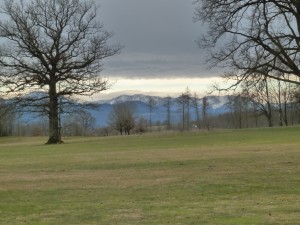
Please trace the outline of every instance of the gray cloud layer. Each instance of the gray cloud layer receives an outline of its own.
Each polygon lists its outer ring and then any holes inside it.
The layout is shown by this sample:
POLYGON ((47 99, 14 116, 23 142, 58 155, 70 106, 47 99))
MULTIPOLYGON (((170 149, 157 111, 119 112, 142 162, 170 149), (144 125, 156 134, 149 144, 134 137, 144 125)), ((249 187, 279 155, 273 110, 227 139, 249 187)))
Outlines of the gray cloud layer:
POLYGON ((195 40, 200 36, 203 29, 200 23, 193 23, 194 5, 192 4, 193 0, 97 0, 101 7, 100 8, 99 16, 106 29, 114 31, 115 35, 114 40, 124 45, 124 49, 120 55, 112 58, 105 61, 105 69, 104 73, 110 76, 120 76, 130 78, 136 78, 141 77, 145 78, 162 77, 204 77, 211 76, 211 71, 207 71, 204 64, 205 52, 197 47, 195 40))

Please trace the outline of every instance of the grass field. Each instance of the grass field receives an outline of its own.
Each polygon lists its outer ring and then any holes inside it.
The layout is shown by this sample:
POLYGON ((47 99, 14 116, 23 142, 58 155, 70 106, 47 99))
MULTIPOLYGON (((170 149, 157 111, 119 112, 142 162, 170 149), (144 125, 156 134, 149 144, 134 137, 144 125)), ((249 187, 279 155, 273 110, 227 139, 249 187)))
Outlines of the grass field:
POLYGON ((44 145, 46 138, 0 138, 0 225, 18 224, 43 225, 53 224, 74 225, 78 224, 87 225, 160 225, 237 224, 261 224, 265 225, 284 224, 300 224, 300 127, 287 128, 257 129, 234 131, 218 131, 197 133, 158 134, 124 137, 86 138, 68 138, 63 145, 44 145))

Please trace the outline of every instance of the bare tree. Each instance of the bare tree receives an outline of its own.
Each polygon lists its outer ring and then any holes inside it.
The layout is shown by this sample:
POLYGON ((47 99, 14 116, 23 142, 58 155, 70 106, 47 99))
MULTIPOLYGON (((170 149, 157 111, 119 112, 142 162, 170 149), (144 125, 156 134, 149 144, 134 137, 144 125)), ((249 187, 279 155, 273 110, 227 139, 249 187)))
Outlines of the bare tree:
POLYGON ((275 99, 277 106, 278 110, 277 108, 279 119, 279 126, 283 126, 284 124, 287 126, 288 126, 287 113, 287 91, 285 85, 279 80, 276 82, 277 84, 275 95, 276 96, 275 99))
POLYGON ((199 98, 196 92, 195 92, 193 97, 192 100, 192 106, 194 107, 196 116, 196 125, 199 130, 201 127, 201 122, 199 110, 200 106, 199 102, 199 98))
POLYGON ((119 131, 122 136, 123 132, 128 135, 130 135, 131 130, 135 127, 135 105, 131 102, 119 102, 114 104, 111 112, 108 119, 108 122, 111 127, 119 131))
POLYGON ((266 118, 268 122, 268 126, 271 127, 274 125, 273 118, 274 107, 272 103, 273 102, 275 102, 274 97, 274 92, 271 91, 270 85, 270 81, 267 77, 263 78, 265 79, 248 82, 247 83, 245 91, 247 91, 247 95, 248 95, 252 102, 256 107, 256 108, 259 112, 260 115, 264 115, 266 118))
POLYGON ((225 77, 235 80, 237 84, 250 77, 255 78, 262 76, 296 84, 300 84, 300 6, 300 2, 295 0, 285 0, 281 1, 275 0, 230 0, 226 1, 220 0, 196 0, 197 6, 195 16, 195 20, 201 20, 208 24, 209 28, 207 34, 199 42, 199 46, 213 48, 211 56, 208 60, 212 66, 219 66, 230 69, 225 73, 225 77), (232 73, 231 70, 237 71, 232 73))
POLYGON ((300 122, 300 93, 299 86, 298 86, 291 90, 291 97, 290 95, 291 101, 290 100, 291 106, 291 110, 290 114, 292 126, 293 125, 296 123, 296 124, 300 122))
POLYGON ((169 96, 165 98, 164 107, 166 108, 167 114, 166 122, 167 126, 167 130, 170 130, 171 128, 171 114, 172 98, 169 96))
POLYGON ((154 109, 157 104, 157 102, 154 97, 150 96, 148 96, 147 99, 147 105, 149 109, 149 123, 151 129, 152 126, 152 113, 154 109))
POLYGON ((189 129, 190 119, 190 112, 191 94, 189 88, 187 87, 185 91, 177 98, 177 102, 180 108, 182 115, 182 130, 189 129))
POLYGON ((7 136, 12 135, 14 121, 15 119, 15 114, 13 105, 3 99, 0 99, 0 137, 3 136, 7 136))
MULTIPOLYGON (((277 86, 275 84, 276 97, 275 99, 278 106, 279 120, 279 125, 281 126, 283 125, 288 126, 289 122, 288 119, 289 115, 288 111, 292 111, 293 106, 295 102, 294 101, 294 94, 297 89, 298 89, 298 85, 296 85, 291 83, 283 82, 278 80, 277 82, 276 80, 277 86)), ((291 121, 292 123, 292 117, 291 119, 290 117, 291 121)))
POLYGON ((203 97, 202 102, 202 118, 204 126, 208 131, 210 128, 210 123, 207 113, 209 112, 207 112, 209 108, 209 103, 207 97, 203 97))
POLYGON ((95 126, 96 120, 92 115, 91 113, 83 109, 80 109, 76 111, 76 118, 77 120, 80 124, 82 128, 82 135, 85 136, 87 135, 89 130, 95 126))
POLYGON ((235 128, 239 128, 240 129, 244 127, 248 127, 248 108, 250 105, 249 103, 251 102, 250 97, 249 99, 248 94, 249 92, 242 91, 241 93, 237 93, 233 95, 228 96, 228 101, 227 105, 230 110, 231 115, 232 117, 231 119, 233 124, 235 128))
POLYGON ((148 122, 149 124, 149 121, 142 117, 141 117, 137 119, 136 126, 135 125, 136 129, 135 128, 136 132, 140 133, 141 134, 146 132, 147 131, 147 127, 149 127, 148 122))
POLYGON ((94 1, 86 0, 38 0, 22 1, 18 3, 10 0, 5 0, 1 10, 5 15, 5 19, 0 24, 0 36, 5 42, 0 49, 0 65, 1 69, 0 82, 6 87, 0 90, 7 93, 14 93, 23 99, 32 91, 40 91, 45 94, 37 98, 27 98, 27 103, 32 101, 43 102, 42 106, 47 113, 49 120, 49 139, 47 143, 60 143, 61 139, 59 131, 58 117, 59 99, 62 95, 66 98, 76 95, 90 95, 105 90, 109 87, 108 81, 101 78, 99 75, 102 69, 102 63, 103 59, 117 54, 120 50, 120 46, 111 46, 107 43, 113 34, 104 30, 103 27, 96 19, 97 8, 94 1))

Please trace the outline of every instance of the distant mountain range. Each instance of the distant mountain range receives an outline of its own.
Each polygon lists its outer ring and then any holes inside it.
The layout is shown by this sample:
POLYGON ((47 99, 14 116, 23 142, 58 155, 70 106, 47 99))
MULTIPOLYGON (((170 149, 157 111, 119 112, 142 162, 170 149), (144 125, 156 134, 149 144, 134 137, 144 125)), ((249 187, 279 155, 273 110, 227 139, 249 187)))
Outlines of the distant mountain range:
MULTIPOLYGON (((108 100, 103 100, 91 102, 99 107, 95 109, 86 109, 96 120, 96 127, 103 127, 107 126, 108 119, 113 107, 113 105, 119 102, 130 102, 134 103, 136 110, 135 116, 139 118, 143 117, 145 120, 149 120, 150 113, 149 108, 147 101, 151 97, 155 100, 156 104, 153 110, 152 115, 152 123, 154 124, 158 122, 163 123, 167 118, 167 110, 165 105, 167 97, 148 96, 149 95, 138 94, 134 95, 122 95, 118 97, 108 100)), ((218 115, 229 111, 227 106, 228 100, 228 96, 206 96, 209 104, 208 113, 210 115, 218 115)), ((182 116, 178 102, 178 98, 171 98, 171 121, 174 125, 180 123, 182 116)), ((38 114, 30 113, 24 113, 22 120, 27 123, 27 122, 31 123, 39 120, 38 114)), ((192 106, 190 109, 190 114, 192 119, 196 118, 195 114, 195 110, 192 106)), ((201 114, 202 104, 202 99, 198 99, 199 107, 199 111, 201 114)), ((66 116, 69 117, 69 115, 66 116)))
MULTIPOLYGON (((97 126, 103 127, 107 125, 108 117, 112 109, 113 105, 119 102, 131 102, 135 104, 137 117, 142 117, 148 120, 150 115, 148 103, 147 102, 150 96, 147 95, 139 94, 134 95, 122 95, 118 97, 108 100, 104 100, 92 102, 100 107, 96 110, 88 110, 93 116, 96 120, 97 126)), ((228 96, 208 96, 207 98, 209 105, 208 113, 211 115, 216 115, 221 114, 228 111, 227 103, 228 101, 228 96)), ((151 96, 155 100, 156 104, 153 110, 152 115, 152 123, 162 122, 166 121, 167 115, 167 110, 165 105, 167 97, 163 97, 151 96)), ((171 119, 173 123, 179 123, 182 117, 182 115, 180 111, 180 107, 177 102, 177 98, 171 98, 171 119)), ((190 112, 192 118, 195 118, 195 109, 191 107, 190 112)), ((201 112, 202 106, 202 99, 199 99, 199 112, 201 112)))

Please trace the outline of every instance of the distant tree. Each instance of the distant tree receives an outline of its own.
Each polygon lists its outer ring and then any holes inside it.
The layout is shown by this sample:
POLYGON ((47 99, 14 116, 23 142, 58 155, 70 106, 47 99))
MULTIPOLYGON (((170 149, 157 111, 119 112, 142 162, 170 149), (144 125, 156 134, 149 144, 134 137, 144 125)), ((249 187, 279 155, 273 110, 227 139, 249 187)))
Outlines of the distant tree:
POLYGON ((146 132, 147 131, 148 123, 148 122, 145 118, 141 117, 137 119, 136 124, 136 132, 137 132, 141 134, 146 132))
POLYGON ((169 96, 165 98, 164 107, 165 107, 167 112, 167 116, 166 120, 167 130, 170 130, 171 128, 171 114, 172 98, 169 96))
POLYGON ((201 127, 201 122, 199 109, 200 108, 199 99, 199 98, 196 92, 195 92, 192 99, 192 105, 195 110, 196 120, 196 125, 199 130, 201 127))
POLYGON ((147 105, 149 109, 149 123, 151 129, 152 126, 152 113, 154 109, 157 104, 157 102, 154 97, 150 96, 148 96, 147 99, 147 105))
MULTIPOLYGON (((299 86, 291 83, 285 82, 278 80, 277 79, 275 86, 274 84, 275 94, 276 95, 275 100, 278 106, 279 120, 279 125, 282 126, 284 125, 288 127, 289 123, 288 119, 289 115, 288 111, 291 111, 295 104, 294 99, 294 94, 296 90, 297 92, 298 87, 299 86)), ((286 75, 284 76, 288 76, 290 75, 286 75)), ((291 117, 291 121, 292 123, 292 119, 291 117)))
POLYGON ((285 95, 283 90, 281 89, 283 88, 280 80, 278 81, 277 82, 277 91, 275 100, 277 104, 278 108, 279 122, 279 126, 283 126, 284 122, 286 125, 288 124, 286 115, 286 111, 284 109, 283 102, 282 102, 284 99, 284 95, 285 95))
POLYGON ((8 136, 12 135, 13 130, 13 126, 15 119, 15 114, 13 105, 3 99, 0 99, 0 136, 8 136))
POLYGON ((89 130, 95 126, 96 120, 91 114, 91 113, 83 109, 80 109, 76 111, 76 117, 75 115, 76 121, 78 121, 82 128, 82 135, 85 136, 87 135, 89 130))
POLYGON ((207 97, 203 97, 202 100, 202 118, 204 126, 207 130, 210 130, 210 122, 208 116, 209 103, 207 97))
POLYGON ((1 69, 0 82, 4 87, 0 91, 7 93, 13 93, 21 99, 26 99, 25 103, 36 101, 40 107, 44 109, 48 116, 49 120, 49 135, 48 144, 57 143, 61 143, 61 138, 59 130, 59 98, 64 95, 65 99, 75 95, 90 95, 105 90, 109 87, 108 81, 101 78, 98 74, 101 72, 103 59, 114 55, 120 52, 120 46, 111 46, 107 43, 113 34, 104 30, 102 25, 97 20, 96 14, 97 8, 94 1, 86 0, 37 0, 21 1, 17 2, 9 0, 5 0, 0 10, 5 16, 2 22, 0 22, 0 38, 4 41, 0 49, 0 65, 1 69), (37 98, 32 98, 28 93, 33 91, 39 91, 45 93, 37 98))
POLYGON ((131 130, 135 127, 136 124, 135 119, 135 105, 131 102, 119 102, 114 104, 111 112, 108 119, 108 124, 113 128, 119 131, 122 136, 124 132, 125 134, 130 135, 131 130))
POLYGON ((243 122, 244 118, 243 116, 247 111, 247 102, 245 101, 246 97, 241 93, 236 93, 236 94, 228 96, 228 101, 227 105, 230 110, 231 116, 232 117, 231 119, 234 127, 237 128, 242 129, 243 127, 243 122))
POLYGON ((300 91, 299 87, 294 88, 296 89, 292 89, 291 96, 291 123, 294 124, 300 123, 300 91))
POLYGON ((182 130, 189 129, 190 121, 190 112, 191 94, 189 88, 187 87, 185 91, 177 98, 177 102, 180 108, 182 115, 182 130))
POLYGON ((274 120, 273 116, 274 108, 273 103, 275 102, 274 97, 274 93, 272 93, 270 85, 270 79, 266 77, 262 77, 264 78, 258 80, 248 81, 246 87, 248 87, 244 90, 247 91, 247 95, 248 95, 252 102, 256 107, 254 107, 258 110, 259 114, 265 116, 268 122, 268 126, 271 127, 274 125, 274 120))

